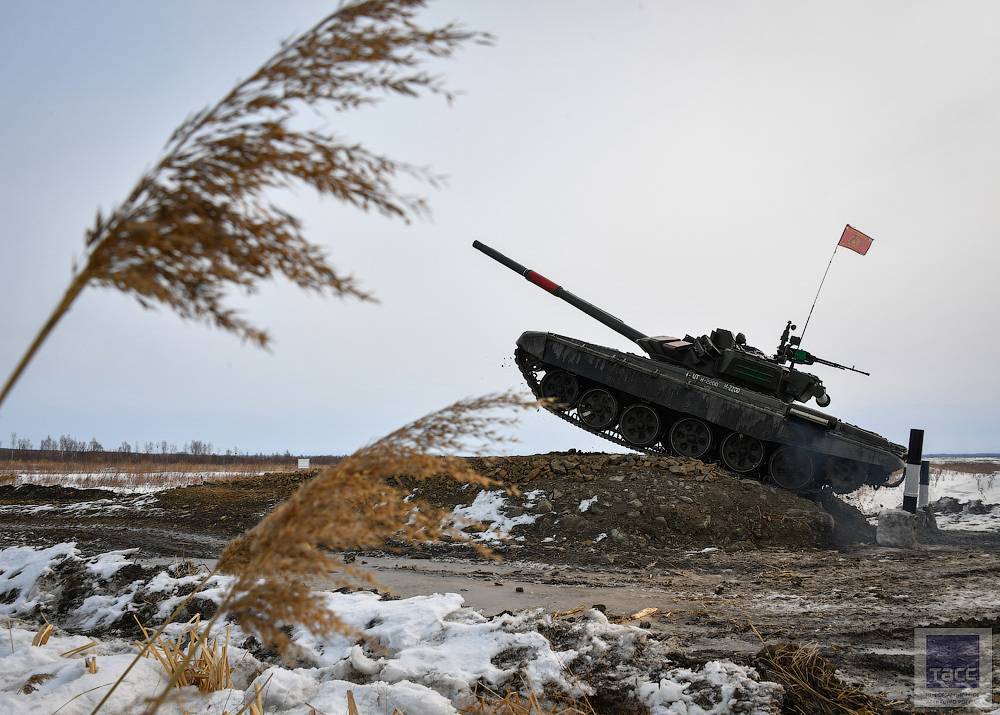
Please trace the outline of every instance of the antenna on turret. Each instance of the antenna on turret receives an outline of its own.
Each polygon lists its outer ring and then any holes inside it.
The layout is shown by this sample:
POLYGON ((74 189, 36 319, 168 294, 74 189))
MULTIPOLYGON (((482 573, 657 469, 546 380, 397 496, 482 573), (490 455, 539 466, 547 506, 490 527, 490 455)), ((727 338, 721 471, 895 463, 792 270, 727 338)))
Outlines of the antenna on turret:
POLYGON ((817 301, 834 258, 839 247, 844 247, 865 256, 873 243, 873 239, 847 224, 839 241, 836 245, 826 268, 811 306, 799 340, 800 344, 806 332, 817 301))

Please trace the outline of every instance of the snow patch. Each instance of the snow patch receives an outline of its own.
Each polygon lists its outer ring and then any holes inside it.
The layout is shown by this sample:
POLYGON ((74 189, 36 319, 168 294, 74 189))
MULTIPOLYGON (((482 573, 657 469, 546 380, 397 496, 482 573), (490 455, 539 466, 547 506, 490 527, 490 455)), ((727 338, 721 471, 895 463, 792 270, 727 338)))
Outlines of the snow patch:
POLYGON ((590 498, 582 500, 581 501, 578 508, 580 513, 586 512, 590 509, 592 505, 598 502, 598 496, 594 496, 590 498))
MULTIPOLYGON (((560 692, 573 698, 611 692, 657 713, 777 712, 781 686, 759 681, 753 669, 715 660, 698 669, 674 668, 665 649, 646 629, 611 623, 602 612, 591 609, 574 618, 554 619, 539 609, 488 617, 465 605, 461 595, 449 592, 388 601, 375 592, 318 592, 330 610, 354 633, 350 635, 318 635, 301 626, 291 629, 299 666, 293 669, 259 659, 242 647, 245 636, 235 624, 228 654, 236 670, 233 689, 200 696, 194 688, 183 688, 164 713, 236 711, 254 699, 255 684, 264 685, 265 710, 272 715, 302 715, 311 706, 324 713, 346 713, 346 693, 351 690, 361 712, 454 713, 473 704, 476 685, 482 683, 500 692, 511 686, 543 695, 560 692)), ((134 643, 113 638, 101 640, 85 654, 98 656, 100 678, 85 671, 82 656, 67 659, 58 655, 90 641, 92 636, 68 635, 61 628, 88 630, 116 622, 129 607, 140 604, 161 620, 203 575, 175 575, 176 569, 150 573, 123 586, 101 580, 105 574, 114 579, 129 563, 130 551, 113 552, 83 559, 71 542, 44 549, 13 547, 0 551, 0 576, 14 596, 3 608, 29 611, 36 604, 51 601, 66 573, 85 574, 92 590, 79 595, 80 607, 53 620, 59 629, 46 646, 30 647, 34 629, 13 627, 13 653, 0 648, 0 712, 16 715, 56 711, 72 713, 89 713, 104 694, 101 684, 113 682, 130 663, 136 651, 134 643), (28 693, 19 692, 33 675, 51 675, 28 693)), ((154 658, 140 659, 108 705, 108 712, 132 712, 165 684, 165 674, 154 658)), ((213 576, 201 596, 218 603, 232 579, 213 576)), ((224 615, 216 627, 226 628, 224 615)))
POLYGON ((126 549, 102 553, 92 559, 87 565, 87 570, 98 578, 105 580, 109 579, 120 570, 133 562, 128 557, 133 555, 140 550, 137 548, 126 549))
POLYGON ((709 661, 700 672, 683 667, 670 670, 657 683, 643 683, 637 687, 637 696, 650 710, 651 715, 675 715, 681 713, 704 715, 721 715, 736 712, 751 712, 756 713, 779 712, 774 706, 775 699, 782 691, 781 686, 773 683, 757 681, 755 669, 728 662, 709 661))
POLYGON ((216 481, 225 481, 264 474, 260 471, 246 472, 222 471, 202 472, 169 471, 147 472, 124 472, 111 469, 97 472, 64 473, 54 472, 22 472, 15 476, 14 486, 28 485, 55 486, 77 489, 100 489, 125 494, 151 493, 181 487, 216 481))
POLYGON ((38 514, 42 513, 81 517, 90 517, 99 515, 112 514, 122 515, 127 512, 140 512, 146 514, 160 513, 164 511, 152 506, 156 501, 156 496, 149 494, 145 494, 134 497, 123 499, 102 499, 61 504, 38 504, 34 505, 12 504, 0 506, 0 514, 38 514))
POLYGON ((10 547, 0 551, 0 595, 6 596, 0 600, 0 614, 10 616, 30 612, 48 595, 38 587, 42 577, 52 572, 54 565, 69 557, 75 557, 78 552, 74 542, 66 542, 43 549, 35 549, 27 546, 10 547))
POLYGON ((453 515, 459 528, 473 524, 480 523, 486 526, 485 530, 475 534, 474 539, 478 541, 491 542, 499 542, 509 537, 511 531, 514 527, 522 525, 532 524, 538 519, 536 515, 527 514, 511 517, 504 514, 502 510, 507 505, 503 490, 481 490, 470 505, 464 506, 460 505, 453 508, 453 515))

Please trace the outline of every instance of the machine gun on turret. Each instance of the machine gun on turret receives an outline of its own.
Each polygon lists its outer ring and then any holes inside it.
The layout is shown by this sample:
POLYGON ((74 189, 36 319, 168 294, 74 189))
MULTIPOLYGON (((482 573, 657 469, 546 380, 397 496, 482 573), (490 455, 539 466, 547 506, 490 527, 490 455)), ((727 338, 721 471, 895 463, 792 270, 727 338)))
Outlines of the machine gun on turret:
POLYGON ((852 366, 848 366, 818 357, 801 348, 801 337, 790 334, 798 328, 789 320, 781 336, 781 340, 775 354, 774 359, 781 364, 788 362, 794 369, 794 365, 808 365, 819 364, 870 376, 870 373, 852 366))

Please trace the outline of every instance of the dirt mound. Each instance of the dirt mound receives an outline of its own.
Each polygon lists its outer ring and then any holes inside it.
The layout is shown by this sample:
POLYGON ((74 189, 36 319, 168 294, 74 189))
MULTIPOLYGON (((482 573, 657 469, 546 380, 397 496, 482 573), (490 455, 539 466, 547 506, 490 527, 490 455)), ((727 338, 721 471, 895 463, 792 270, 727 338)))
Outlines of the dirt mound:
POLYGON ((22 504, 28 502, 43 503, 76 502, 88 500, 111 499, 116 497, 115 492, 99 489, 77 489, 69 487, 27 484, 17 486, 9 485, 0 486, 0 504, 10 503, 15 504, 22 504))
MULTIPOLYGON (((659 552, 719 548, 734 551, 771 547, 812 548, 871 540, 871 528, 860 514, 830 495, 822 495, 826 511, 813 501, 751 479, 740 479, 710 464, 690 459, 642 455, 567 452, 528 456, 470 458, 475 469, 499 482, 491 491, 442 479, 410 484, 412 496, 489 526, 488 533, 476 533, 476 538, 515 558, 644 566, 658 559, 659 552)), ((78 542, 88 550, 137 546, 145 553, 212 558, 230 538, 249 528, 317 471, 258 475, 165 490, 143 496, 48 486, 0 487, 0 544, 78 542)), ((468 555, 469 546, 454 544, 417 549, 411 545, 389 544, 415 555, 449 553, 468 555)))
MULTIPOLYGON (((522 558, 563 552, 573 560, 600 560, 626 564, 651 561, 648 555, 662 549, 720 547, 735 551, 769 546, 820 547, 833 544, 835 520, 814 502, 754 480, 740 479, 698 460, 640 455, 583 454, 570 452, 520 457, 490 457, 471 460, 478 471, 521 495, 489 494, 503 524, 510 526, 509 540, 493 546, 522 558)), ((442 508, 460 507, 461 513, 483 511, 465 506, 485 506, 483 494, 476 488, 443 480, 413 484, 414 495, 442 508)), ((476 538, 487 541, 504 529, 498 528, 476 538)))
POLYGON ((291 473, 268 473, 251 477, 242 477, 229 481, 212 482, 167 490, 157 493, 157 507, 172 512, 183 512, 186 516, 184 525, 226 536, 233 536, 253 526, 275 506, 288 498, 302 483, 318 474, 317 469, 291 473))

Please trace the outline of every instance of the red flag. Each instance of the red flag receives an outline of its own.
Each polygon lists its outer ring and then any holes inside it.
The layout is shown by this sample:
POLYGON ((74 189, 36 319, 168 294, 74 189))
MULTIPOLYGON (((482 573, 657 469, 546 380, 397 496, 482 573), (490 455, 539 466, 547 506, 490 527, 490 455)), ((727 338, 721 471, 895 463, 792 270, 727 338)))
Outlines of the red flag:
POLYGON ((867 253, 873 242, 873 239, 847 224, 839 241, 838 246, 844 247, 863 255, 867 253))

